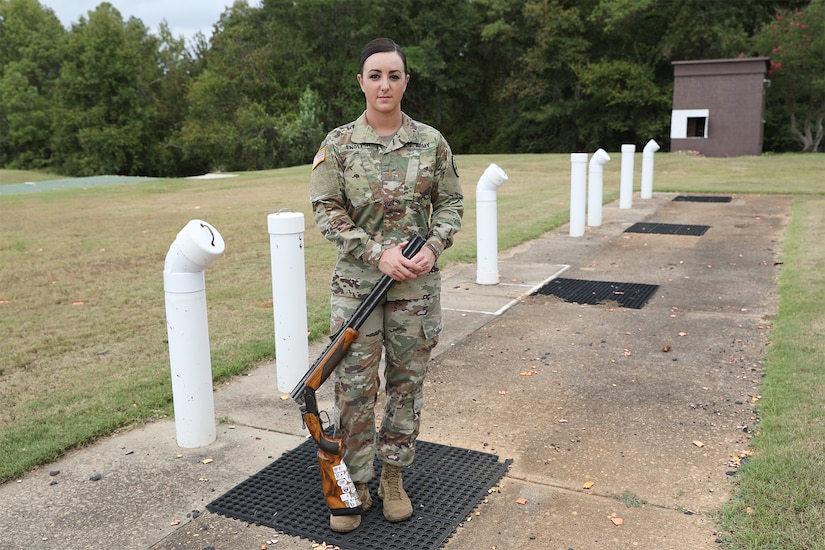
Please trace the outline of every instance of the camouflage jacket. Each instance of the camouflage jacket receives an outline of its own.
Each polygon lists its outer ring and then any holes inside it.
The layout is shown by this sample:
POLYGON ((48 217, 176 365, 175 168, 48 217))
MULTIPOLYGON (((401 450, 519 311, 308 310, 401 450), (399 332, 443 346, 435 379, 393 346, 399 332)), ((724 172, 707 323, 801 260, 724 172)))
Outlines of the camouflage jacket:
MULTIPOLYGON (((402 126, 387 145, 366 122, 365 113, 357 120, 332 131, 326 137, 314 159, 311 178, 310 195, 315 221, 322 234, 338 247, 339 255, 332 279, 332 293, 363 299, 382 275, 377 266, 382 252, 418 233, 438 255, 452 244, 454 235, 460 228, 463 211, 463 196, 454 160, 448 143, 438 131, 403 114, 402 126)), ((435 269, 431 273, 393 286, 388 297, 392 299, 411 299, 440 291, 440 276, 435 269)))

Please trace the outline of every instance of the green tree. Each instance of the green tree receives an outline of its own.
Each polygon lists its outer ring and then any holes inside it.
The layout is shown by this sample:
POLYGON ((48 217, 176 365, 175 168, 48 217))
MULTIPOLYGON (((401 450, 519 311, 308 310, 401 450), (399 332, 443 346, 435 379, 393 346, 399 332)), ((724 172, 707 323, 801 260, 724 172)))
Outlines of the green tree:
POLYGON ((0 0, 0 98, 0 165, 12 168, 48 168, 51 161, 50 141, 52 113, 51 96, 54 83, 59 73, 60 61, 60 43, 67 33, 53 12, 44 8, 35 0, 0 0))
MULTIPOLYGON (((762 22, 769 18, 777 4, 799 4, 791 0, 684 0, 664 3, 657 0, 599 0, 589 16, 590 20, 603 26, 606 36, 621 39, 623 46, 619 52, 633 51, 626 49, 634 44, 655 44, 662 57, 667 60, 708 59, 729 57, 741 51, 747 44, 747 39, 762 22)), ((611 47, 615 44, 608 40, 602 46, 611 47)))
POLYGON ((591 62, 573 68, 581 87, 581 96, 577 111, 581 113, 590 113, 590 116, 580 116, 578 125, 579 139, 588 151, 600 147, 616 151, 624 143, 639 143, 650 137, 660 138, 665 134, 669 121, 666 116, 672 106, 672 86, 661 86, 654 80, 654 67, 627 61, 606 60, 591 62))
POLYGON ((162 175, 174 172, 173 157, 164 145, 169 131, 165 124, 173 123, 181 106, 173 101, 174 92, 164 93, 163 88, 177 73, 175 65, 181 54, 182 42, 151 35, 140 20, 132 18, 124 22, 119 12, 108 3, 103 3, 73 26, 65 45, 64 60, 56 91, 57 110, 54 125, 54 147, 57 166, 70 175, 116 174, 137 175, 162 175))
POLYGON ((179 141, 185 152, 186 158, 194 165, 212 171, 265 169, 278 166, 276 156, 280 122, 267 104, 278 94, 279 72, 273 69, 272 55, 267 45, 270 28, 262 11, 243 2, 237 2, 224 12, 215 27, 209 50, 204 53, 203 70, 189 89, 187 95, 188 112, 179 135, 179 141))
MULTIPOLYGON (((522 14, 525 0, 479 0, 477 5, 482 12, 479 35, 480 41, 473 55, 483 72, 476 86, 489 87, 487 101, 479 106, 479 111, 488 115, 479 117, 486 122, 480 136, 488 147, 478 152, 497 151, 515 152, 517 148, 516 140, 504 131, 510 128, 508 123, 516 120, 520 117, 518 88, 512 84, 518 73, 518 61, 532 41, 532 37, 520 31, 526 26, 522 14)), ((477 139, 470 144, 470 151, 478 151, 480 145, 477 139)))
POLYGON ((580 149, 580 141, 576 125, 575 110, 581 96, 581 90, 573 67, 586 63, 589 44, 584 32, 585 28, 582 13, 578 7, 567 7, 560 0, 527 0, 524 5, 522 23, 519 33, 530 38, 517 62, 516 69, 504 90, 515 98, 518 116, 509 121, 504 131, 516 152, 571 151, 580 149))
POLYGON ((297 165, 306 163, 308 157, 306 153, 316 149, 326 133, 322 125, 323 104, 318 93, 307 87, 299 101, 299 110, 286 125, 284 129, 282 142, 284 147, 282 154, 285 164, 290 165, 297 165))
POLYGON ((145 163, 148 168, 144 171, 155 175, 170 176, 190 175, 201 172, 201 166, 188 162, 184 148, 177 139, 188 110, 187 94, 194 80, 201 70, 201 59, 196 48, 194 53, 187 50, 184 38, 173 36, 167 22, 163 21, 159 27, 157 56, 158 70, 157 77, 147 89, 151 96, 154 115, 146 131, 153 136, 145 163))
POLYGON ((770 57, 769 77, 771 84, 768 95, 770 102, 780 105, 790 126, 790 132, 798 142, 802 152, 815 152, 820 150, 825 136, 823 125, 825 118, 825 0, 813 0, 808 7, 800 9, 779 11, 772 22, 764 26, 754 38, 755 48, 759 54, 770 57))

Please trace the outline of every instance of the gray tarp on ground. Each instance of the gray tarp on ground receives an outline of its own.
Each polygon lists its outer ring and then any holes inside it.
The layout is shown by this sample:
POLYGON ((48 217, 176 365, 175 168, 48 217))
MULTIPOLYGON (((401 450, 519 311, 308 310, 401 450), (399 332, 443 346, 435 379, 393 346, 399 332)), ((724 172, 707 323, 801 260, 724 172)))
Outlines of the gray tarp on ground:
POLYGON ((7 195, 29 193, 56 190, 80 188, 113 184, 130 183, 134 183, 154 180, 157 178, 109 175, 103 175, 81 178, 68 178, 51 180, 36 182, 27 182, 16 184, 0 185, 0 196, 7 195))

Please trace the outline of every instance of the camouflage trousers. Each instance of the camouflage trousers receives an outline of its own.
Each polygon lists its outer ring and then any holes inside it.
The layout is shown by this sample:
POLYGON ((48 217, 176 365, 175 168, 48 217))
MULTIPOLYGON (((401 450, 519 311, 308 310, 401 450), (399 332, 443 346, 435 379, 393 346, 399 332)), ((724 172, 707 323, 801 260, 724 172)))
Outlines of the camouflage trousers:
MULTIPOLYGON (((385 463, 406 467, 413 461, 423 405, 423 384, 431 352, 437 343, 442 324, 439 296, 427 296, 420 299, 387 301, 377 307, 362 326, 358 337, 334 373, 335 403, 334 407, 335 437, 342 437, 344 450, 343 458, 354 482, 367 483, 374 475, 373 461, 376 455, 385 463), (386 401, 380 429, 376 430, 375 408, 380 388, 380 368, 383 353, 385 361, 384 373, 386 401)), ((333 295, 331 322, 333 333, 349 318, 361 302, 357 299, 333 295)))

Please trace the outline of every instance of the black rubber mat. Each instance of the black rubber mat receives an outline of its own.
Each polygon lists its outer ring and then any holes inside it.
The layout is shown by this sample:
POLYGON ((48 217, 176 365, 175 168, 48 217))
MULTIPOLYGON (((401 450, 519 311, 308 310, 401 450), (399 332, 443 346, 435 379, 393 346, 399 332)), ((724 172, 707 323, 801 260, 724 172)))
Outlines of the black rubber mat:
POLYGON ((687 235, 700 236, 705 234, 710 228, 710 226, 701 225, 673 224, 650 222, 639 222, 626 229, 625 232, 638 233, 677 235, 687 235))
POLYGON ((674 198, 673 201, 692 202, 717 203, 728 203, 732 201, 732 197, 728 196, 699 196, 679 195, 674 198))
POLYGON ((593 305, 611 301, 617 302, 621 307, 637 309, 642 309, 649 299, 659 287, 656 285, 633 283, 595 281, 563 278, 557 278, 550 281, 532 293, 534 294, 551 295, 559 297, 568 302, 593 305))
POLYGON ((381 466, 380 460, 375 462, 376 476, 369 485, 374 505, 363 515, 361 526, 352 532, 343 534, 334 532, 329 528, 329 512, 324 502, 316 455, 317 448, 313 440, 309 439, 297 448, 282 455, 279 459, 206 506, 212 512, 251 523, 268 526, 290 535, 335 545, 347 550, 427 550, 440 548, 508 470, 511 460, 500 463, 496 455, 420 441, 416 442, 416 458, 412 465, 404 469, 404 486, 413 504, 413 515, 408 521, 390 524, 383 516, 381 502, 377 495, 381 466))

